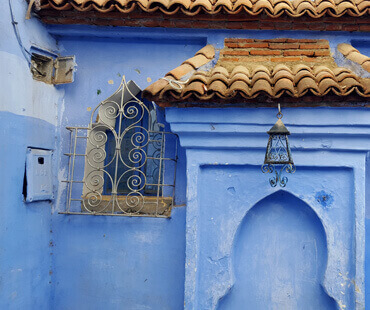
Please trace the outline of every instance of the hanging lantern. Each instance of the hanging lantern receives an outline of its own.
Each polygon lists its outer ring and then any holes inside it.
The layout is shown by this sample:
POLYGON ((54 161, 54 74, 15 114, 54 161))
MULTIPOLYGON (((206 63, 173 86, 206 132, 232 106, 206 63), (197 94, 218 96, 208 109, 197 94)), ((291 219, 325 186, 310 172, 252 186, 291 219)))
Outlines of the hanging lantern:
POLYGON ((288 181, 287 177, 282 175, 284 171, 288 173, 294 173, 296 169, 293 162, 289 145, 288 136, 290 133, 283 123, 281 119, 283 115, 280 110, 280 105, 279 103, 278 108, 279 111, 277 115, 278 120, 272 128, 267 132, 269 136, 264 163, 261 168, 263 173, 275 173, 275 176, 271 177, 269 181, 271 186, 276 187, 278 183, 281 187, 285 187, 288 181))

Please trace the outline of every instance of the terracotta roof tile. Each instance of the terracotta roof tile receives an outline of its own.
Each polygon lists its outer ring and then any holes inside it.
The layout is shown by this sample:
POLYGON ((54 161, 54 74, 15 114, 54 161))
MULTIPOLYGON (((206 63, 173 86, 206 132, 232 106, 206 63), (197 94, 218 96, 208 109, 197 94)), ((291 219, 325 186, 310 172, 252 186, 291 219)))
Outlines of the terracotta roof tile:
POLYGON ((210 61, 208 60, 210 59, 206 58, 203 54, 199 54, 185 61, 184 64, 189 64, 195 69, 200 67, 210 61))
POLYGON ((215 55, 215 50, 213 46, 212 45, 208 45, 204 47, 195 54, 196 55, 200 55, 200 54, 205 56, 205 57, 209 59, 213 59, 215 55))
POLYGON ((154 12, 158 11, 170 15, 179 12, 192 16, 203 12, 211 14, 236 14, 242 12, 252 15, 258 15, 264 13, 272 17, 277 17, 286 14, 292 17, 299 17, 306 14, 315 18, 321 17, 326 14, 335 17, 339 17, 345 14, 353 16, 361 16, 365 14, 369 14, 370 2, 366 0, 292 0, 208 0, 41 0, 41 9, 46 9, 69 10, 73 9, 81 11, 94 10, 101 12, 108 12, 116 10, 125 13, 129 13, 133 11, 137 8, 145 12, 154 12))
POLYGON ((370 79, 364 79, 362 82, 363 88, 364 86, 364 91, 365 95, 370 95, 370 79))
POLYGON ((278 95, 279 97, 281 94, 281 92, 287 92, 290 96, 294 96, 294 85, 291 79, 285 78, 280 78, 274 85, 274 94, 278 95))
POLYGON ((168 81, 167 81, 163 79, 159 80, 154 83, 153 83, 146 88, 146 92, 152 96, 152 97, 156 97, 167 85, 168 87, 168 81))
POLYGON ((294 81, 294 77, 292 73, 287 70, 281 69, 283 70, 278 71, 274 74, 273 75, 273 81, 272 79, 273 84, 276 84, 279 80, 283 79, 287 79, 293 82, 294 81))
POLYGON ((244 97, 248 97, 250 96, 250 92, 249 89, 250 89, 248 84, 242 81, 237 81, 233 83, 232 83, 230 87, 230 92, 233 94, 237 92, 242 93, 240 94, 244 97))
MULTIPOLYGON (((243 74, 247 76, 249 76, 249 71, 246 67, 242 66, 236 66, 232 71, 231 75, 233 76, 237 74, 243 74)), ((225 68, 226 72, 228 71, 225 68)))
POLYGON ((204 95, 206 91, 205 84, 199 81, 195 81, 191 83, 190 83, 186 90, 186 92, 195 93, 200 96, 204 95))
MULTIPOLYGON (((207 55, 215 55, 215 49, 209 45, 196 54, 203 57, 199 63, 194 61, 194 56, 186 61, 182 65, 171 71, 163 78, 152 84, 144 90, 143 96, 160 104, 178 103, 184 101, 193 101, 212 102, 217 99, 226 102, 231 101, 236 97, 248 100, 264 95, 273 98, 280 98, 281 96, 297 98, 308 95, 321 97, 328 95, 343 96, 354 95, 364 97, 370 97, 370 79, 359 78, 350 69, 338 67, 330 56, 317 56, 318 62, 306 61, 304 56, 297 62, 284 62, 276 63, 269 61, 272 55, 266 55, 262 65, 254 62, 249 64, 248 59, 254 59, 249 55, 240 55, 237 62, 232 65, 221 55, 214 67, 207 71, 195 69, 205 62, 214 59, 204 57, 204 51, 207 51, 207 55), (189 78, 185 79, 184 75, 189 78)), ((314 44, 320 43, 328 45, 327 49, 330 53, 328 42, 316 42, 319 40, 312 40, 314 44)), ((349 51, 348 46, 341 46, 342 51, 349 51)), ((362 65, 370 64, 367 59, 362 65)), ((231 48, 225 47, 221 52, 227 50, 231 48)), ((287 45, 290 39, 285 39, 287 45)), ((224 42, 231 42, 230 39, 224 42)), ((259 42, 257 39, 252 42, 259 42)), ((241 49, 236 46, 236 50, 241 49)), ((300 40, 296 41, 301 44, 300 40)))
POLYGON ((228 70, 226 68, 218 66, 218 67, 213 68, 212 73, 214 75, 218 73, 220 73, 224 75, 226 77, 230 76, 229 75, 228 70))
POLYGON ((169 72, 168 72, 167 76, 171 76, 172 77, 176 80, 178 80, 183 76, 188 73, 194 70, 194 68, 192 65, 185 63, 180 66, 174 69, 169 72))
POLYGON ((368 72, 370 72, 370 60, 366 60, 368 61, 365 61, 362 65, 363 68, 368 72))
POLYGON ((189 84, 193 82, 198 81, 204 84, 205 86, 208 82, 208 77, 207 79, 205 71, 203 75, 203 72, 199 72, 195 74, 190 77, 188 81, 189 84))
POLYGON ((211 82, 208 88, 209 91, 212 91, 216 93, 219 97, 223 98, 227 97, 228 93, 227 85, 221 81, 219 80, 215 80, 211 82))
POLYGON ((241 81, 249 85, 251 84, 251 82, 249 78, 249 75, 246 75, 242 73, 237 73, 233 75, 232 76, 230 79, 230 83, 231 85, 236 82, 239 81, 241 81))
POLYGON ((343 54, 346 58, 362 66, 362 67, 365 71, 370 72, 370 57, 367 56, 362 54, 350 44, 342 43, 337 46, 338 51, 343 54))
POLYGON ((362 54, 358 52, 352 52, 347 56, 347 60, 348 59, 357 63, 361 65, 366 61, 368 61, 370 59, 369 57, 362 54))

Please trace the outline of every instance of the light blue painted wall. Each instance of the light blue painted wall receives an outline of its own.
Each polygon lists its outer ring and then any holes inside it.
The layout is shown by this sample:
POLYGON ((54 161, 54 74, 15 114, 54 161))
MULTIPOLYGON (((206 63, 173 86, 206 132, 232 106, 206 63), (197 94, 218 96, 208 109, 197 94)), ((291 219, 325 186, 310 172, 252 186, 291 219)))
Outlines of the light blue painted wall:
POLYGON ((0 131, 0 143, 13 151, 2 152, 1 159, 1 192, 2 200, 0 210, 1 223, 0 228, 0 309, 51 309, 50 298, 51 288, 49 271, 52 271, 50 242, 51 236, 51 202, 36 202, 29 204, 23 202, 22 188, 25 166, 26 150, 27 146, 33 145, 53 150, 55 143, 54 135, 55 127, 49 123, 36 118, 21 116, 7 112, 0 112, 0 119, 1 125, 4 129, 0 131), (52 133, 40 135, 39 132, 52 133))
POLYGON ((111 217, 73 216, 53 216, 53 229, 58 232, 54 238, 54 255, 53 274, 52 278, 54 282, 53 301, 53 309, 181 309, 183 304, 185 236, 184 231, 185 208, 176 208, 173 212, 171 219, 131 218, 111 217))
MULTIPOLYGON (((248 212, 240 226, 234 240, 233 267, 235 278, 235 285, 223 298, 219 303, 218 310, 241 309, 246 303, 253 309, 273 309, 277 308, 292 309, 315 309, 336 310, 335 300, 329 296, 321 284, 323 280, 327 262, 327 240, 323 225, 318 217, 309 206, 299 199, 285 191, 279 191, 260 201, 248 212)), ((226 170, 230 174, 241 176, 245 168, 237 166, 226 170)), ((220 174, 220 169, 208 168, 203 177, 210 180, 215 173, 220 174)), ((217 186, 221 192, 222 182, 219 178, 217 186)), ((241 188, 231 194, 236 196, 241 188)))
MULTIPOLYGON (((1 192, 4 197, 1 210, 0 261, 0 309, 103 309, 180 309, 183 303, 185 236, 184 231, 185 208, 174 209, 172 219, 67 217, 57 213, 65 202, 62 190, 55 194, 57 198, 53 203, 43 202, 23 204, 22 189, 27 146, 54 149, 54 173, 56 189, 65 175, 63 163, 58 169, 61 152, 66 150, 68 146, 65 136, 64 125, 87 124, 90 116, 86 107, 93 107, 116 88, 119 81, 118 73, 126 73, 125 68, 130 67, 126 75, 142 73, 143 78, 135 79, 143 88, 147 85, 150 69, 144 66, 156 67, 158 71, 152 78, 158 78, 161 73, 159 67, 167 65, 169 70, 176 63, 164 61, 161 52, 177 56, 179 61, 185 57, 185 51, 193 53, 201 47, 177 42, 156 49, 155 44, 143 44, 142 57, 133 63, 136 52, 131 43, 117 44, 106 40, 77 43, 71 39, 70 44, 77 47, 67 51, 61 48, 61 54, 75 54, 80 61, 75 83, 66 87, 62 86, 56 87, 33 81, 27 64, 17 44, 10 21, 8 3, 1 2, 1 26, 3 30, 0 50, 1 82, 1 142, 8 148, 1 157, 2 185, 1 192), (122 63, 121 58, 126 47, 131 58, 122 63), (87 42, 91 49, 91 53, 85 50, 87 42), (108 84, 108 78, 114 80, 115 85, 108 84), (64 89, 71 93, 64 98, 64 89), (98 87, 103 92, 97 96, 98 87), (151 56, 154 62, 149 62, 151 56)), ((35 19, 24 21, 26 6, 23 1, 13 1, 13 9, 18 22, 22 40, 28 51, 32 44, 45 49, 56 50, 56 42, 35 19)), ((180 205, 185 199, 185 174, 178 179, 182 189, 177 196, 177 201, 180 205)))
POLYGON ((297 198, 293 199, 278 196, 280 188, 271 188, 268 182, 269 176, 261 172, 268 136, 266 132, 275 122, 276 109, 240 109, 236 108, 216 109, 180 109, 172 108, 167 110, 167 119, 173 131, 179 134, 181 143, 186 150, 188 183, 187 196, 185 309, 216 309, 219 304, 221 309, 237 309, 246 304, 253 304, 255 309, 278 309, 283 305, 288 309, 315 309, 319 306, 313 303, 307 304, 311 299, 321 303, 322 309, 337 309, 344 308, 360 310, 365 309, 365 233, 364 229, 365 211, 369 207, 365 200, 366 158, 370 143, 369 136, 370 132, 369 111, 365 108, 283 108, 284 122, 291 132, 290 141, 297 172, 293 175, 288 175, 289 181, 285 190, 297 198), (312 227, 307 230, 307 225, 291 218, 291 208, 302 209, 302 204, 310 207, 317 216, 310 216, 312 227), (312 235, 311 241, 316 240, 317 249, 305 255, 303 247, 297 249, 296 235, 312 235), (245 269, 255 285, 256 294, 243 294, 246 299, 236 298, 238 291, 250 291, 245 269), (299 260, 301 254, 318 268, 309 275, 303 275, 301 271, 307 271, 310 265, 299 260), (243 251, 244 241, 252 247, 266 249, 265 253, 243 251), (279 261, 292 266, 290 272, 282 272, 285 268, 273 268, 279 265, 279 261), (259 234, 264 230, 271 238, 248 239, 259 234), (285 241, 293 247, 287 254, 280 250, 286 246, 285 241), (276 227, 275 217, 280 216, 280 222, 286 230, 276 227), (273 204, 281 212, 267 211, 273 204), (263 222, 258 219, 262 216, 266 221, 267 228, 263 229, 263 222), (325 231, 323 243, 320 236, 322 232, 321 224, 325 231), (280 282, 279 286, 268 286, 272 282, 280 282), (334 306, 329 297, 336 299, 334 306), (305 276, 313 278, 306 282, 305 276), (308 298, 308 293, 317 291, 308 298), (260 260, 266 263, 260 266, 260 260), (323 200, 323 196, 330 198, 323 200))
MULTIPOLYGON (((28 65, 22 54, 14 33, 10 17, 8 1, 1 1, 0 6, 0 120, 1 127, 0 134, 1 147, 0 162, 0 194, 2 198, 0 205, 0 309, 52 309, 51 299, 51 278, 49 273, 52 269, 51 252, 51 203, 46 201, 27 204, 23 202, 22 190, 25 167, 26 150, 28 146, 50 149, 55 149, 57 116, 57 107, 63 95, 63 91, 33 80, 30 74, 28 65)), ((21 39, 28 50, 31 44, 36 44, 52 50, 56 48, 55 40, 49 36, 44 27, 35 18, 25 22, 26 2, 12 0, 15 17, 21 34, 21 39)))
MULTIPOLYGON (((93 108, 116 89, 123 74, 143 88, 183 62, 208 42, 222 49, 224 37, 272 38, 277 37, 320 38, 329 39, 332 49, 339 43, 355 40, 366 43, 367 33, 282 32, 169 29, 102 28, 79 26, 43 26, 34 18, 28 21, 24 20, 26 5, 22 0, 16 0, 13 6, 23 42, 27 50, 32 44, 51 50, 56 50, 63 55, 75 55, 78 66, 74 83, 56 87, 33 81, 14 35, 10 21, 8 3, 4 0, 0 5, 0 37, 0 114, 1 124, 0 141, 10 149, 0 154, 1 188, 2 198, 0 228, 0 309, 7 309, 167 309, 183 309, 184 298, 185 250, 185 225, 186 211, 184 207, 175 208, 171 219, 124 218, 67 216, 57 214, 65 205, 65 186, 59 182, 66 177, 66 160, 61 154, 67 150, 68 144, 66 125, 87 125, 90 117, 89 108, 93 108), (26 146, 44 147, 55 150, 55 175, 56 199, 53 203, 43 202, 27 205, 22 202, 22 187, 26 146)), ((185 204, 186 176, 184 150, 181 150, 177 185, 176 204, 185 204)), ((213 112, 206 110, 202 113, 195 112, 191 117, 203 119, 206 125, 200 131, 208 131, 211 123, 215 122, 213 112)), ((312 125, 316 120, 317 110, 294 113, 297 119, 307 118, 312 125)), ((256 137, 251 140, 241 140, 241 143, 264 144, 266 140, 256 137)), ((228 137, 221 133, 216 137, 221 145, 229 143, 228 137)), ((254 114, 255 120, 263 119, 265 108, 254 114)), ((323 122, 333 123, 339 115, 335 113, 323 122)), ((358 114, 347 113, 344 117, 357 116, 353 123, 358 122, 358 114)), ((237 119, 239 112, 235 111, 230 120, 237 119)), ((349 127, 356 134, 362 131, 358 128, 349 127)), ((208 141, 205 137, 202 141, 206 149, 208 141)), ((366 219, 367 237, 370 222, 366 219)), ((177 112, 186 117, 186 113, 182 110, 177 112)), ((365 284, 370 292, 370 281, 365 284)), ((370 252, 367 244, 367 258, 370 252)), ((236 125, 235 130, 242 129, 236 125)))
MULTIPOLYGON (((54 211, 52 221, 54 236, 53 274, 52 278, 54 285, 53 297, 55 309, 136 309, 171 310, 183 308, 184 294, 185 228, 185 207, 174 208, 171 219, 75 216, 59 216, 56 212, 65 208, 65 192, 61 186, 59 199, 54 211)), ((65 86, 65 101, 61 111, 62 115, 60 148, 65 153, 68 149, 68 133, 64 126, 87 126, 90 120, 90 108, 94 109, 98 103, 111 95, 120 84, 121 75, 125 75, 127 80, 134 80, 142 89, 200 49, 204 43, 200 44, 200 40, 191 40, 168 42, 157 40, 125 39, 123 34, 121 39, 65 36, 57 37, 60 48, 64 54, 75 55, 78 66, 74 83, 65 86)), ((185 203, 186 182, 185 177, 185 155, 181 149, 177 182, 176 204, 180 205, 185 203)), ((67 174, 66 158, 62 158, 60 165, 60 181, 67 174)))

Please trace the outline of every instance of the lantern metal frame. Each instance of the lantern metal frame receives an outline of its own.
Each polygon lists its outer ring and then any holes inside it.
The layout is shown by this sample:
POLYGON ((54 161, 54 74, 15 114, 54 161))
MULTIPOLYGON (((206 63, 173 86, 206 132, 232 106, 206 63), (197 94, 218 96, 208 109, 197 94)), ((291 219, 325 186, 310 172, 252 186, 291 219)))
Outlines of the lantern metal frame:
POLYGON ((269 180, 269 182, 272 187, 276 187, 278 183, 281 187, 285 187, 288 181, 287 177, 282 175, 284 171, 288 173, 294 173, 296 170, 293 160, 289 144, 288 134, 289 136, 290 134, 289 130, 285 126, 281 119, 283 115, 280 108, 280 104, 278 104, 278 112, 277 116, 278 120, 275 124, 267 133, 269 134, 269 138, 266 150, 265 158, 264 163, 261 167, 263 173, 275 173, 275 176, 272 176, 269 180))

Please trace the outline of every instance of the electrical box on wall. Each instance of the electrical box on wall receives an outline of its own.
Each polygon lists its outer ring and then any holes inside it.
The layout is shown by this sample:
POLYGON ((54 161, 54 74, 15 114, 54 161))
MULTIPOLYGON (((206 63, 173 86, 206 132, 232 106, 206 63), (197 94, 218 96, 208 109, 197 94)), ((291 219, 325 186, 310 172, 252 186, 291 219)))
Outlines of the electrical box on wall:
POLYGON ((31 71, 34 79, 50 84, 61 84, 72 83, 74 80, 74 75, 76 64, 74 56, 60 57, 56 57, 54 60, 53 57, 32 53, 31 62, 31 71))
POLYGON ((33 148, 27 148, 26 163, 25 180, 24 189, 24 194, 26 202, 30 202, 44 200, 50 200, 54 199, 53 193, 52 170, 52 151, 48 150, 33 148))

